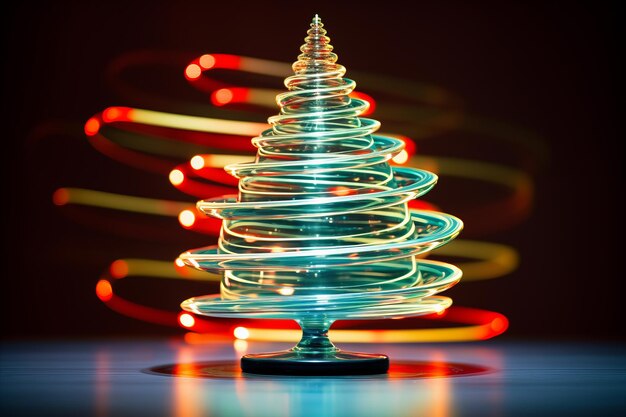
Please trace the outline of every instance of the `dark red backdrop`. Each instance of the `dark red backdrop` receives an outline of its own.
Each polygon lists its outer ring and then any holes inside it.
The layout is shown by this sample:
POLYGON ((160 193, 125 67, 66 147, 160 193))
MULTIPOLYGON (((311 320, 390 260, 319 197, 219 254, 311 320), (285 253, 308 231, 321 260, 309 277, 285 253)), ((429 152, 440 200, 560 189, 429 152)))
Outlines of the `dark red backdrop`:
MULTIPOLYGON (((59 186, 84 186, 105 190, 176 199, 183 197, 156 177, 117 164, 96 153, 79 137, 49 136, 38 142, 29 141, 34 129, 66 122, 79 134, 83 121, 109 105, 133 105, 115 94, 104 81, 104 67, 124 52, 145 49, 167 49, 197 54, 209 52, 233 53, 285 61, 294 60, 312 14, 322 15, 342 63, 352 70, 365 70, 439 85, 464 97, 469 112, 530 128, 544 138, 550 150, 549 161, 536 176, 536 203, 531 217, 515 228, 485 239, 515 245, 522 254, 522 265, 514 274, 498 280, 459 286, 450 293, 459 304, 503 311, 511 320, 510 336, 621 337, 621 268, 623 216, 623 154, 616 149, 621 116, 617 113, 618 71, 617 12, 595 5, 529 5, 488 2, 476 4, 434 2, 418 5, 416 13, 382 2, 375 8, 363 8, 362 3, 338 2, 332 6, 290 2, 269 2, 264 7, 237 2, 83 2, 72 5, 14 6, 4 12, 3 35, 3 227, 2 322, 5 336, 121 334, 155 333, 168 331, 116 315, 94 298, 93 286, 110 261, 120 257, 147 257, 172 259, 183 250, 206 243, 206 238, 181 230, 174 220, 153 223, 172 230, 171 242, 134 239, 98 232, 72 221, 51 203, 50 195, 59 186)), ((178 290, 169 286, 165 304, 174 308, 178 300, 205 290, 199 285, 178 290)), ((164 85, 162 90, 174 94, 187 87, 181 78, 179 84, 164 85)), ((159 283, 147 281, 136 288, 162 290, 159 283)), ((139 298, 141 290, 127 289, 139 298)))

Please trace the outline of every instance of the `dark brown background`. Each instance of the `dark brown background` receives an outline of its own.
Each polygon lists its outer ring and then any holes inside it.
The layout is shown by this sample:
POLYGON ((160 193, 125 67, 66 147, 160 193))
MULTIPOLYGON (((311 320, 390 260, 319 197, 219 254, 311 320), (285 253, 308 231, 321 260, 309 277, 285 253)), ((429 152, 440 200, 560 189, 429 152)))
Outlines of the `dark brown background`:
MULTIPOLYGON (((369 71, 438 85, 461 96, 472 113, 521 126, 542 136, 549 149, 549 160, 535 175, 537 191, 534 212, 523 224, 484 239, 515 245, 522 254, 522 265, 514 274, 497 280, 460 286, 450 292, 458 304, 502 311, 511 319, 510 337, 622 338, 621 304, 623 212, 623 155, 616 146, 623 115, 617 113, 618 75, 617 11, 595 3, 572 5, 562 3, 529 5, 497 2, 426 2, 411 12, 390 1, 369 9, 346 1, 320 7, 311 2, 268 2, 263 6, 234 2, 100 2, 39 6, 14 6, 3 13, 3 204, 3 227, 2 320, 4 337, 68 336, 167 333, 171 330, 131 320, 111 312, 94 297, 93 285, 111 260, 122 257, 172 258, 187 248, 207 243, 205 238, 179 229, 175 220, 151 220, 153 226, 172 229, 170 242, 92 230, 52 205, 50 194, 60 186, 76 186, 176 199, 183 197, 159 178, 118 164, 95 152, 80 135, 83 121, 109 105, 135 105, 115 94, 104 81, 104 69, 116 56, 133 50, 160 49, 188 52, 190 57, 206 52, 239 54, 293 62, 312 14, 321 14, 343 64, 354 71, 369 71), (48 135, 38 140, 36 132, 65 123, 77 135, 48 135)), ((178 287, 164 283, 138 280, 119 289, 134 298, 174 308, 182 298, 203 293, 201 285, 178 287)), ((189 89, 176 70, 179 81, 162 86, 165 93, 189 89)), ((112 216, 117 213, 93 210, 94 215, 112 216)), ((197 100, 207 100, 198 93, 187 92, 197 100)), ((145 78, 160 76, 159 68, 145 78)))

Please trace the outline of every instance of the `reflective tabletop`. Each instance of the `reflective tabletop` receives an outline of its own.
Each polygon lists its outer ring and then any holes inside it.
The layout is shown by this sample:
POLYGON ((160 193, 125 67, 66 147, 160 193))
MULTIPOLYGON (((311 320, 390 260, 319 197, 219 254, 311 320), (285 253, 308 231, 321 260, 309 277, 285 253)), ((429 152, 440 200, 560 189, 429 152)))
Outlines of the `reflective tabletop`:
POLYGON ((128 341, 121 340, 10 342, 2 343, 0 383, 1 414, 9 416, 164 416, 187 417, 214 416, 434 416, 618 415, 626 412, 626 346, 614 343, 575 343, 490 341, 477 343, 447 344, 341 345, 346 349, 390 355, 392 367, 389 374, 354 377, 283 377, 241 374, 237 366, 239 357, 245 353, 285 349, 290 345, 238 341, 189 344, 180 339, 128 341))

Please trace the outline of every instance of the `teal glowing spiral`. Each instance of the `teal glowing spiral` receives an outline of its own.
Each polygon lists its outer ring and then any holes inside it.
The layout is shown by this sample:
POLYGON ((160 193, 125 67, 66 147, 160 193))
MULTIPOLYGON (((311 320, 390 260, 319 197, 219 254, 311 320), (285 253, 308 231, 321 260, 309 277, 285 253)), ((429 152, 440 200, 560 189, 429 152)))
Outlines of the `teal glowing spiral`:
MULTIPOLYGON (((224 219, 218 245, 185 252, 179 257, 188 265, 204 271, 222 271, 221 294, 192 298, 182 303, 184 309, 198 314, 227 317, 293 318, 300 323, 307 334, 307 323, 323 323, 328 326, 336 319, 364 319, 412 316, 442 311, 452 303, 448 298, 432 296, 458 282, 462 273, 454 266, 415 257, 446 243, 460 233, 462 221, 443 213, 409 211, 407 202, 428 192, 438 180, 434 174, 419 169, 392 167, 388 162, 403 149, 403 142, 393 138, 376 135, 380 122, 359 116, 369 107, 366 101, 349 97, 357 84, 344 76, 346 69, 339 63, 320 20, 316 15, 293 68, 295 74, 284 81, 288 91, 277 96, 280 113, 268 119, 272 127, 251 141, 259 149, 254 162, 229 165, 225 169, 239 179, 239 194, 200 201, 197 208, 208 215, 224 219)), ((301 345, 300 355, 308 353, 301 345)))

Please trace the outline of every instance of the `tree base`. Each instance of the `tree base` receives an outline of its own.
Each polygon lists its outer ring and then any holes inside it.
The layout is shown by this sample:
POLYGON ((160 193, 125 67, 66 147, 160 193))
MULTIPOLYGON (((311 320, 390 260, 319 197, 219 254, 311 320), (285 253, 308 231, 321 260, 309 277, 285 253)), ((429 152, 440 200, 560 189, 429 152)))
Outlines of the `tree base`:
POLYGON ((389 365, 389 359, 386 355, 339 351, 322 354, 305 354, 292 350, 278 352, 255 354, 249 354, 242 357, 241 362, 242 371, 246 373, 276 375, 316 375, 320 376, 341 375, 367 375, 388 373, 389 365))

